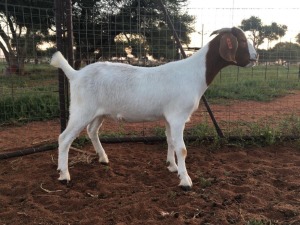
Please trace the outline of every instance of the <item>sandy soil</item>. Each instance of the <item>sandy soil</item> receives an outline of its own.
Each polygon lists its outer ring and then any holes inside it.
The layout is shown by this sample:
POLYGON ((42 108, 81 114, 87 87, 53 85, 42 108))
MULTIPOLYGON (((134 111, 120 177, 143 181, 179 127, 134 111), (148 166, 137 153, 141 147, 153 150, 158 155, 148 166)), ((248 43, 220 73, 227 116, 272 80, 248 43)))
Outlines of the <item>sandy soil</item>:
MULTIPOLYGON (((0 224, 110 224, 114 225, 139 224, 252 224, 300 224, 300 152, 299 141, 264 147, 254 146, 246 147, 230 144, 188 144, 187 168, 194 183, 192 191, 186 192, 177 187, 179 180, 177 175, 168 171, 165 164, 166 156, 166 143, 151 144, 137 143, 103 144, 111 161, 108 166, 100 165, 95 158, 93 147, 89 145, 85 146, 82 151, 70 150, 70 171, 73 181, 67 186, 57 182, 58 174, 56 170, 57 150, 0 161, 0 224)), ((56 141, 60 130, 58 120, 43 122, 35 122, 17 127, 0 128, 0 151, 10 151, 56 141)), ((281 98, 269 103, 241 102, 221 106, 213 105, 212 107, 218 120, 252 119, 257 120, 265 117, 285 115, 287 111, 285 107, 298 108, 300 92, 293 95, 281 98)), ((121 126, 109 120, 103 128, 108 131, 118 132, 118 129, 127 130, 136 134, 148 135, 153 131, 153 127, 161 124, 125 124, 121 126)), ((201 121, 205 112, 201 109, 192 118, 192 123, 201 121)))

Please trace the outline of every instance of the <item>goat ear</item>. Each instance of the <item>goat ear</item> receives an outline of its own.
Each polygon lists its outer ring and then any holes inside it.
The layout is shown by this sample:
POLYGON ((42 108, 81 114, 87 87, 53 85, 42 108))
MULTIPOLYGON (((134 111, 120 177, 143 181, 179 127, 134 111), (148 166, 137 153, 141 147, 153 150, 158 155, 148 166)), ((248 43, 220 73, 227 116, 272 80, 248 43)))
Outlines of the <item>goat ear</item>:
POLYGON ((235 57, 238 45, 238 43, 236 37, 230 33, 226 33, 222 35, 220 42, 219 52, 222 58, 226 60, 227 61, 236 63, 236 61, 235 57))

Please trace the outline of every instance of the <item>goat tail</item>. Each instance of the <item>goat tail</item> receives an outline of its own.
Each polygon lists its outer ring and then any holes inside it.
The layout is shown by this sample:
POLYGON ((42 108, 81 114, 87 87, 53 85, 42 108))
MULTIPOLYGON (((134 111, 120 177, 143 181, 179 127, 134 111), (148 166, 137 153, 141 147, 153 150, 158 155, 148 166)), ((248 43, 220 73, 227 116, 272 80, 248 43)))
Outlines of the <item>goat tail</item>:
POLYGON ((65 74, 68 78, 70 80, 74 78, 77 71, 72 68, 64 57, 61 53, 62 52, 58 51, 57 52, 53 54, 50 64, 51 65, 57 68, 58 68, 62 69, 65 74))

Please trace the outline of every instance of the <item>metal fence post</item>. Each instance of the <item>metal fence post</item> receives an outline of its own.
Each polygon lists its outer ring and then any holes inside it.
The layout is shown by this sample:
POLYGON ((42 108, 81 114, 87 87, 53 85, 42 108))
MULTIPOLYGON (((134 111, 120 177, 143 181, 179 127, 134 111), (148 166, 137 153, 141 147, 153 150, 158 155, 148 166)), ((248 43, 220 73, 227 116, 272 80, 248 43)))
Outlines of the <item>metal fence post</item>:
MULTIPOLYGON (((62 70, 58 68, 58 76, 59 88, 58 86, 59 92, 59 100, 60 114, 61 132, 65 131, 67 120, 66 112, 65 84, 65 76, 62 70)), ((62 29, 62 25, 63 25, 62 21, 63 11, 62 12, 63 6, 63 2, 60 0, 55 0, 55 14, 56 32, 56 36, 57 50, 63 52, 62 35, 63 34, 62 29)))

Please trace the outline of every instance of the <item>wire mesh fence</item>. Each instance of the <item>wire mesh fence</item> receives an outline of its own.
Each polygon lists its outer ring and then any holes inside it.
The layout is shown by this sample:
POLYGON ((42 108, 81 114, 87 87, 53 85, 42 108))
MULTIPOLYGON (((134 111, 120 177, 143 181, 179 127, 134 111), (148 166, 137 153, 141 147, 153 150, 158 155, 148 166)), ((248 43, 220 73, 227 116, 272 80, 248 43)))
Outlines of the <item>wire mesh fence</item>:
MULTIPOLYGON (((57 78, 56 71, 48 66, 49 62, 49 46, 53 45, 51 37, 48 33, 47 29, 51 28, 51 18, 53 18, 53 8, 47 8, 31 6, 27 4, 21 5, 10 4, 6 1, 0 3, 0 22, 1 26, 0 33, 1 38, 0 43, 0 56, 1 60, 0 65, 0 121, 1 127, 17 123, 28 122, 34 120, 46 120, 56 117, 58 113, 57 104, 58 106, 57 95, 57 78)), ((50 2, 45 2, 45 5, 51 5, 50 2)))
MULTIPOLYGON (((272 26, 272 22, 277 23, 276 29, 288 27, 282 37, 274 31, 271 36, 265 36, 258 48, 260 55, 258 66, 251 68, 228 67, 222 70, 207 91, 206 95, 219 125, 226 136, 264 136, 270 138, 281 136, 299 136, 300 126, 300 50, 299 41, 296 37, 298 31, 289 21, 270 21, 264 16, 279 13, 286 13, 291 18, 298 18, 300 8, 277 9, 273 8, 264 9, 204 8, 191 8, 183 7, 179 11, 169 6, 170 18, 187 54, 191 55, 210 40, 209 35, 215 30, 223 27, 242 26, 244 21, 256 14, 262 16, 262 23, 272 26)), ((59 117, 58 77, 57 70, 49 66, 50 57, 55 50, 55 15, 56 9, 52 1, 43 1, 43 6, 37 1, 36 5, 24 4, 0 3, 1 42, 0 85, 0 132, 5 133, 10 127, 39 120, 57 122, 59 117)), ((117 3, 113 1, 99 1, 92 6, 73 1, 74 68, 79 69, 88 64, 98 61, 112 61, 141 66, 157 66, 168 62, 182 59, 179 49, 174 40, 173 30, 168 26, 166 16, 154 2, 142 1, 124 1, 117 3)), ((102 138, 113 137, 164 137, 164 122, 130 124, 108 120, 104 124, 101 134, 102 138)), ((186 126, 186 134, 199 137, 216 136, 216 132, 205 107, 200 102, 200 106, 186 126)), ((63 44, 67 43, 67 32, 63 29, 63 44)), ((246 32, 251 37, 252 31, 259 32, 256 26, 246 32)), ((6 139, 1 139, 2 146, 6 144, 6 139)), ((260 35, 266 35, 267 27, 260 35)))

